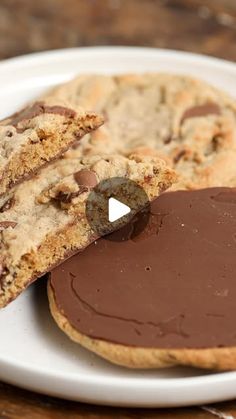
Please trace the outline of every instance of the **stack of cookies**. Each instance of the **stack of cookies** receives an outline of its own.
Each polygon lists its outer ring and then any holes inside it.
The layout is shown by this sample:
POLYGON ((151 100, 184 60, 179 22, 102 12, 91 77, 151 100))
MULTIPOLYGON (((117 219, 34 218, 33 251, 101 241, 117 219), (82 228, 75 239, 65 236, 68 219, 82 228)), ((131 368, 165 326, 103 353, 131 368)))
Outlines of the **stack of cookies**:
POLYGON ((51 312, 58 325, 71 339, 113 363, 133 368, 157 368, 180 364, 207 368, 236 369, 236 335, 232 320, 236 290, 234 285, 236 234, 236 139, 236 103, 230 97, 201 81, 182 76, 161 74, 127 75, 119 76, 81 76, 46 93, 35 102, 0 123, 1 150, 0 209, 1 249, 0 307, 4 307, 36 279, 49 272, 48 291, 51 312), (100 238, 87 221, 85 209, 89 193, 102 181, 113 177, 123 177, 134 181, 144 189, 151 202, 149 223, 140 234, 136 234, 146 215, 141 202, 136 202, 135 217, 125 219, 122 225, 107 225, 105 231, 108 236, 100 238))

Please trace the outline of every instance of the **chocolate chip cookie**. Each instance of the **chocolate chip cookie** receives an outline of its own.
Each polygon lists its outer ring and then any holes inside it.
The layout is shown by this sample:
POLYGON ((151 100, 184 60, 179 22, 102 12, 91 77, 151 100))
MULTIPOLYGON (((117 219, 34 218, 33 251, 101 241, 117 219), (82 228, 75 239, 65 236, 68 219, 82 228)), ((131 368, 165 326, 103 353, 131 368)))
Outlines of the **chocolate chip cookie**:
MULTIPOLYGON (((169 187, 176 178, 175 173, 159 158, 147 158, 133 155, 129 157, 117 156, 92 156, 81 158, 72 158, 73 152, 68 155, 43 169, 31 179, 22 183, 0 199, 0 307, 5 306, 36 278, 47 272, 54 266, 75 253, 83 249, 98 237, 88 223, 86 215, 86 203, 89 193, 100 181, 114 177, 120 177, 133 180, 145 190, 150 201, 161 192, 169 187)), ((138 197, 133 207, 137 210, 141 208, 143 204, 138 197)), ((107 232, 111 231, 120 224, 108 223, 107 232)), ((129 190, 123 192, 129 194, 129 190)), ((108 192, 104 190, 104 195, 108 192)), ((123 219, 123 223, 128 220, 123 219)))
POLYGON ((234 185, 236 180, 236 105, 234 100, 224 93, 202 81, 185 76, 165 74, 129 74, 117 76, 104 76, 100 75, 82 76, 47 93, 45 97, 68 99, 75 105, 80 104, 103 114, 105 123, 100 129, 90 134, 78 149, 78 153, 88 154, 97 153, 120 153, 124 155, 129 154, 131 150, 144 155, 158 155, 165 158, 181 177, 180 186, 188 189, 215 186, 234 185))

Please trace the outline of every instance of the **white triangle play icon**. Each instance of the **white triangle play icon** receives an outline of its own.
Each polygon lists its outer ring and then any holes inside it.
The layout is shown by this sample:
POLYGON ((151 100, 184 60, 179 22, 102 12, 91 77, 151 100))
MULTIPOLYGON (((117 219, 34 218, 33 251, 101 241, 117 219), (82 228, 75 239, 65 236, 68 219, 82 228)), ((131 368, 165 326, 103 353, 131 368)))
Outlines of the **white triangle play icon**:
POLYGON ((114 198, 109 198, 108 205, 108 216, 109 222, 113 222, 121 218, 126 215, 131 211, 130 207, 129 207, 118 200, 114 198))

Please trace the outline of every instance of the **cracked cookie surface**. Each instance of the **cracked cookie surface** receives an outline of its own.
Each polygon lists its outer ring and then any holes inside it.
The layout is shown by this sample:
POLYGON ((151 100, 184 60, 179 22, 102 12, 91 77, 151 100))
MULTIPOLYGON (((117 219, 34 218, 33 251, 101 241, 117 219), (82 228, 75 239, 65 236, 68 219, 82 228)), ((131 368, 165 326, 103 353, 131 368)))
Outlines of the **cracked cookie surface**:
POLYGON ((231 185, 235 184, 236 176, 236 105, 234 100, 224 93, 202 81, 185 76, 162 74, 128 74, 117 76, 104 76, 100 75, 82 76, 56 88, 52 91, 45 94, 45 97, 52 97, 69 100, 76 105, 80 104, 103 114, 105 123, 101 128, 86 137, 85 141, 78 148, 78 154, 119 153, 125 155, 133 151, 145 155, 157 155, 166 159, 181 177, 179 186, 190 189, 203 187, 231 185))

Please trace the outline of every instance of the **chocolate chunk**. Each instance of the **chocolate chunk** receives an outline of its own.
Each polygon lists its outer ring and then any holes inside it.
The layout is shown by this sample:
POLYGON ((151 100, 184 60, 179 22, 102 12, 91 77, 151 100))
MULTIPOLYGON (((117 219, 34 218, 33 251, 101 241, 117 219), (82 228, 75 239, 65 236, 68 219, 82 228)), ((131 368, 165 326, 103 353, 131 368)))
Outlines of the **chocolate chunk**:
POLYGON ((206 103, 206 104, 195 106, 190 108, 185 111, 183 115, 181 120, 181 124, 187 119, 192 118, 205 116, 212 115, 220 115, 221 113, 220 107, 217 104, 213 103, 206 103))
POLYGON ((1 222, 0 223, 0 230, 4 229, 8 229, 6 228, 10 227, 14 228, 17 224, 16 222, 10 221, 3 221, 1 222))
POLYGON ((0 264, 0 290, 2 287, 4 276, 4 267, 1 261, 0 264))
POLYGON ((72 201, 72 200, 88 190, 87 188, 83 187, 84 188, 80 188, 77 192, 64 192, 60 191, 55 197, 54 199, 58 201, 66 204, 70 204, 72 201))
POLYGON ((13 134, 11 131, 7 131, 6 136, 10 138, 14 135, 13 134))
POLYGON ((63 116, 70 118, 74 118, 76 116, 76 112, 73 110, 65 107, 59 106, 44 106, 44 113, 53 114, 55 114, 63 116))
POLYGON ((2 206, 0 209, 0 213, 2 213, 12 208, 15 202, 15 200, 12 196, 12 198, 8 199, 2 206))
POLYGON ((76 113, 72 110, 68 108, 60 106, 48 106, 46 105, 42 102, 37 102, 30 106, 25 108, 19 112, 18 112, 14 114, 7 120, 7 124, 12 125, 16 127, 21 122, 25 120, 32 119, 40 115, 45 114, 56 114, 64 116, 71 118, 75 117, 76 113))
POLYGON ((164 142, 165 146, 166 145, 170 144, 173 138, 172 135, 170 135, 166 137, 163 142, 164 142))
POLYGON ((144 182, 146 183, 150 183, 153 178, 153 176, 149 175, 148 175, 144 177, 144 182))
POLYGON ((4 262, 3 258, 0 258, 0 289, 2 289, 4 285, 4 281, 6 277, 9 272, 9 268, 8 270, 4 264, 4 262))
POLYGON ((95 172, 92 171, 87 169, 82 169, 74 174, 74 178, 78 185, 82 186, 86 186, 90 188, 92 188, 96 186, 98 182, 97 183, 97 178, 95 172))
POLYGON ((119 235, 120 241, 102 238, 51 272, 51 284, 58 309, 62 311, 73 327, 80 332, 91 337, 131 346, 169 348, 198 348, 236 346, 235 317, 236 285, 235 277, 236 267, 236 189, 224 188, 212 188, 203 190, 164 193, 151 204, 150 220, 145 230, 134 239, 133 233, 142 221, 143 213, 139 213, 131 222, 112 236, 119 235))
POLYGON ((178 152, 174 158, 174 163, 177 164, 181 159, 181 158, 185 156, 187 152, 185 151, 187 150, 180 150, 182 151, 178 152))

